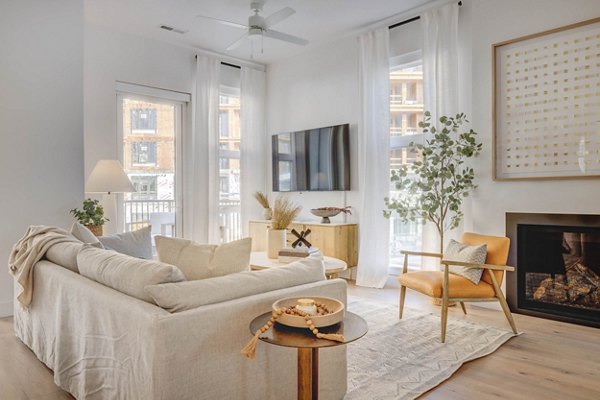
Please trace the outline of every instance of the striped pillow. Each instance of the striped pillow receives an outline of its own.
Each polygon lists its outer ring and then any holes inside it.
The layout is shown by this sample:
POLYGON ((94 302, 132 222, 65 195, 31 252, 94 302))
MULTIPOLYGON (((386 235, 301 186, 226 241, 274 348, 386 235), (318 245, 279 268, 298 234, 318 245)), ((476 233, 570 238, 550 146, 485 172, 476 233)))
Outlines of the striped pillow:
MULTIPOLYGON (((451 239, 444 254, 444 259, 452 261, 456 261, 481 264, 484 264, 487 256, 487 245, 483 244, 478 246, 469 246, 458 242, 451 239)), ((449 266, 449 272, 466 278, 475 284, 478 284, 483 273, 483 268, 468 268, 460 266, 449 266)))

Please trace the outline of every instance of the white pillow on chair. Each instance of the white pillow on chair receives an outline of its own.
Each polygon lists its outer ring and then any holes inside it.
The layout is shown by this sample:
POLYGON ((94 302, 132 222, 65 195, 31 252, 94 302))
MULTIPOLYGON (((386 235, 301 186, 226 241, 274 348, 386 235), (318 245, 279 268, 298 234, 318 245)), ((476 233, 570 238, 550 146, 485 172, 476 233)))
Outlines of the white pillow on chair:
MULTIPOLYGON (((483 244, 478 246, 469 246, 451 239, 444 253, 444 260, 456 261, 480 264, 484 264, 487 256, 487 245, 483 244)), ((480 282, 483 272, 483 268, 468 268, 461 266, 457 266, 449 265, 449 272, 458 275, 465 277, 476 285, 480 282)), ((442 272, 444 267, 442 266, 442 272)))

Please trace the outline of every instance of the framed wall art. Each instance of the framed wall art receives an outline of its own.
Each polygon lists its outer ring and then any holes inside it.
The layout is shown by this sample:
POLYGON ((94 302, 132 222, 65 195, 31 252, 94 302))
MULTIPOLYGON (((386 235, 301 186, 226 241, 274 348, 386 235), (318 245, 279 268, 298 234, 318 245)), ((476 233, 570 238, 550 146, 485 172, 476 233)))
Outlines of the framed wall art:
POLYGON ((600 177, 600 17, 559 28, 507 41, 493 45, 494 105, 494 147, 493 156, 494 180, 578 178, 600 177))

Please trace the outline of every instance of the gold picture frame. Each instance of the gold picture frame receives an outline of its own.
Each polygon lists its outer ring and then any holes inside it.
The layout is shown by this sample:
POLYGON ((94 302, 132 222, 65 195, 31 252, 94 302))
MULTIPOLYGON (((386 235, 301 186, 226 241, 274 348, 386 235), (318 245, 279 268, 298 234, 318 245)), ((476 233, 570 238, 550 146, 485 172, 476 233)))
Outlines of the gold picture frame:
POLYGON ((492 46, 493 90, 493 180, 566 179, 600 177, 600 17, 566 26, 497 43, 492 46))

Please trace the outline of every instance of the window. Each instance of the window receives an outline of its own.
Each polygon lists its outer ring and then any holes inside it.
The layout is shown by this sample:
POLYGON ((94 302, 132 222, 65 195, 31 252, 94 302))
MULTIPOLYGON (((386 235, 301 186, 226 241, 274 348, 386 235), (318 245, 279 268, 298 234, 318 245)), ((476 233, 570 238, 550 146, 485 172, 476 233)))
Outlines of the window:
POLYGON ((136 134, 155 134, 157 129, 157 110, 148 108, 140 109, 142 108, 130 109, 131 127, 131 133, 136 134))
POLYGON ((133 165, 140 166, 148 165, 152 166, 156 166, 157 153, 157 149, 156 142, 131 142, 131 160, 133 165))
POLYGON ((122 195, 119 220, 126 232, 152 225, 152 234, 175 235, 177 231, 176 220, 178 207, 177 182, 180 161, 178 156, 184 103, 177 101, 122 93, 118 95, 119 103, 119 133, 121 137, 121 151, 123 166, 136 191, 122 195), (160 120, 160 130, 156 122, 160 120))
POLYGON ((219 118, 219 165, 220 173, 219 186, 220 190, 219 197, 219 204, 221 239, 224 243, 241 238, 240 179, 240 145, 241 141, 240 122, 240 102, 239 89, 223 86, 221 88, 219 118))
POLYGON ((158 191, 157 190, 157 185, 158 177, 155 175, 131 175, 129 177, 135 189, 135 192, 131 194, 131 198, 135 200, 152 200, 157 198, 158 191))
MULTIPOLYGON (((409 143, 413 141, 418 142, 423 139, 418 126, 423 117, 423 83, 422 62, 419 51, 400 58, 402 63, 393 64, 390 73, 390 86, 391 90, 390 103, 390 169, 397 169, 403 165, 410 165, 416 161, 418 156, 408 151, 409 143)), ((401 249, 421 251, 422 226, 420 222, 402 223, 394 213, 390 219, 390 265, 400 267, 403 262, 403 257, 400 253, 401 249)), ((394 185, 390 183, 390 197, 394 198, 400 195, 395 189, 394 185)))

